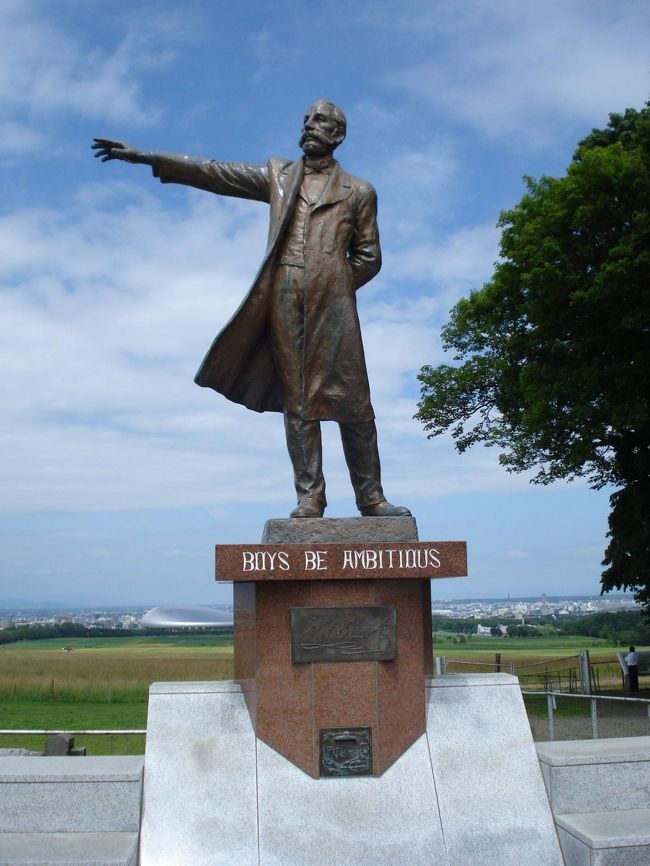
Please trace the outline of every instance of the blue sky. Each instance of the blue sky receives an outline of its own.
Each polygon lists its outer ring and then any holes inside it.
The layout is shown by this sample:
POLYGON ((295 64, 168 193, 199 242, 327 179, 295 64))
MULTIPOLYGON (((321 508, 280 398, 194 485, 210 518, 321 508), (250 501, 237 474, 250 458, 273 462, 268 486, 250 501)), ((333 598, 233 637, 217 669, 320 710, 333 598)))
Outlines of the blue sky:
MULTIPOLYGON (((265 518, 287 515, 295 501, 280 415, 252 413, 191 382, 203 355, 248 288, 264 250, 267 206, 157 183, 147 167, 95 161, 88 146, 94 135, 119 138, 144 148, 260 163, 270 155, 297 156, 301 117, 317 97, 339 103, 348 116, 348 137, 337 154, 345 168, 378 188, 384 268, 358 295, 387 495, 414 511, 422 540, 468 540, 470 577, 433 583, 434 598, 597 593, 607 525, 608 491, 592 492, 581 483, 537 487, 500 469, 496 453, 480 448, 459 456, 446 436, 429 442, 415 420, 418 368, 442 361, 439 333, 455 300, 489 279, 497 255, 499 211, 516 203, 523 193, 522 175, 562 174, 578 140, 627 105, 641 108, 650 91, 650 8, 646 2, 472 0, 376 2, 211 2, 101 3, 94 0, 0 0, 0 290, 1 477, 0 597, 85 604, 223 603, 231 590, 213 582, 213 544, 259 540, 265 518)), ((325 461, 330 517, 356 513, 335 425, 325 425, 325 461)))

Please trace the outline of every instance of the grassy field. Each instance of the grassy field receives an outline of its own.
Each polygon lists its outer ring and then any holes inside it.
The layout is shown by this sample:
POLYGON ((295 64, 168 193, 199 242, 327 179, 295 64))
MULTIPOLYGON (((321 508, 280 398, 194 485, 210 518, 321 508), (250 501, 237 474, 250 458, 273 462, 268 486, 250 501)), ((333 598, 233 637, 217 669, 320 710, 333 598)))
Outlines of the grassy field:
POLYGON ((621 649, 604 639, 578 636, 527 638, 505 637, 469 637, 466 643, 454 643, 450 636, 438 633, 434 637, 434 654, 454 656, 460 654, 464 657, 482 656, 489 657, 499 652, 509 660, 513 656, 525 658, 535 657, 548 658, 577 654, 580 650, 589 649, 591 657, 612 656, 621 649))
MULTIPOLYGON (((21 642, 0 647, 0 729, 141 729, 146 727, 147 699, 150 683, 158 681, 174 681, 230 679, 233 675, 232 638, 220 635, 186 635, 88 639, 84 638, 21 642)), ((136 754, 144 751, 144 736, 77 736, 76 743, 87 747, 88 754, 136 754)), ((19 747, 40 750, 44 748, 44 736, 0 735, 0 747, 19 747)))
MULTIPOLYGON (((0 729, 60 729, 64 730, 145 728, 148 690, 151 682, 229 679, 233 677, 232 637, 224 635, 198 635, 58 639, 24 642, 0 646, 0 729)), ((466 643, 453 643, 453 636, 437 633, 434 654, 447 656, 449 672, 494 671, 495 653, 501 652, 502 670, 508 672, 513 662, 525 688, 529 686, 525 674, 577 665, 575 658, 581 649, 587 649, 601 676, 601 685, 611 692, 621 688, 620 670, 615 659, 617 648, 605 641, 588 638, 469 638, 466 643)), ((144 736, 76 737, 77 745, 86 745, 89 754, 126 754, 143 753, 144 736)), ((44 748, 44 736, 0 735, 0 747, 44 748)), ((574 700, 557 708, 560 714, 588 715, 588 705, 574 700)), ((545 699, 527 698, 530 717, 542 717, 546 714, 545 699)))

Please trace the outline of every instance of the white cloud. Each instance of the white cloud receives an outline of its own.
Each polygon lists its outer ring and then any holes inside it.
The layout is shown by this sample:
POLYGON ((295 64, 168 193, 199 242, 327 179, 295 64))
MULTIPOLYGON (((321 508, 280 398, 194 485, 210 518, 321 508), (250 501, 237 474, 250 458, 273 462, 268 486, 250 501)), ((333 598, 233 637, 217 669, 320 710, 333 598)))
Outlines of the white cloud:
POLYGON ((50 120, 61 114, 141 125, 152 124, 160 115, 158 108, 144 101, 141 86, 142 72, 168 62, 172 55, 166 45, 173 37, 165 18, 149 17, 147 27, 124 32, 120 40, 110 46, 96 34, 89 33, 82 37, 63 27, 50 8, 34 0, 24 0, 20 3, 4 3, 0 13, 0 130, 3 134, 3 152, 33 150, 42 141, 50 120))
POLYGON ((437 222, 449 218, 452 201, 458 201, 458 188, 461 183, 458 178, 459 164, 453 142, 442 136, 438 136, 423 149, 398 147, 383 159, 377 161, 373 170, 373 182, 377 188, 380 202, 380 217, 382 229, 394 244, 409 242, 431 231, 432 221, 437 222))
POLYGON ((507 559, 515 560, 528 559, 530 555, 529 551, 519 548, 512 548, 507 551, 505 555, 507 559))
MULTIPOLYGON (((264 248, 267 216, 264 206, 186 192, 184 208, 123 181, 107 180, 103 189, 93 184, 82 188, 65 220, 57 211, 26 209, 0 219, 0 282, 4 307, 0 338, 0 397, 5 415, 0 446, 0 467, 10 494, 3 502, 7 510, 138 508, 162 506, 224 505, 230 502, 277 500, 280 490, 291 500, 291 475, 279 416, 254 414, 192 384, 193 374, 217 331, 237 307, 248 286, 264 248)), ((460 465, 449 442, 428 443, 412 416, 415 410, 415 372, 419 364, 435 360, 440 306, 425 295, 396 297, 382 290, 362 312, 374 403, 378 415, 384 475, 403 496, 430 495, 422 476, 436 471, 435 494, 459 490, 466 483, 478 488, 513 486, 513 481, 498 467, 496 456, 478 452, 460 465)), ((327 473, 331 498, 351 496, 335 425, 328 425, 327 473)))
POLYGON ((599 556, 602 557, 604 549, 602 545, 582 545, 571 548, 569 552, 575 556, 591 558, 599 556))
POLYGON ((490 278, 498 254, 499 230, 492 225, 470 225, 444 236, 405 246, 400 250, 392 249, 386 259, 387 276, 391 279, 426 281, 429 285, 434 284, 438 291, 450 292, 456 299, 472 288, 480 288, 484 282, 490 278))
POLYGON ((535 5, 517 0, 474 0, 461 4, 449 0, 433 4, 416 2, 386 11, 376 19, 380 27, 390 27, 410 41, 413 60, 397 71, 388 72, 388 83, 407 91, 422 105, 437 109, 491 137, 510 137, 514 144, 545 146, 562 130, 572 134, 577 125, 606 124, 607 113, 633 105, 640 107, 648 95, 648 47, 650 8, 640 0, 614 6, 605 0, 565 2, 561 0, 543 0, 535 5))
POLYGON ((23 123, 8 121, 4 122, 0 121, 0 140, 2 143, 2 151, 4 159, 30 151, 35 150, 44 140, 43 134, 23 123))

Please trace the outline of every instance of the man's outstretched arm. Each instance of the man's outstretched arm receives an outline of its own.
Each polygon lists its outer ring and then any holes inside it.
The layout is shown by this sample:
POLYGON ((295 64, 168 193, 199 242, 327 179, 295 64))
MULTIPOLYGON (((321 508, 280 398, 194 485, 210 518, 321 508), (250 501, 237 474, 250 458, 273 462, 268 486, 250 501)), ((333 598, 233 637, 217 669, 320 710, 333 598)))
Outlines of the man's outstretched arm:
POLYGON ((222 162, 174 153, 144 151, 117 140, 101 138, 95 138, 92 147, 96 152, 94 156, 102 161, 119 160, 135 164, 146 164, 151 166, 154 176, 159 178, 163 183, 177 183, 191 186, 218 194, 269 202, 269 171, 266 165, 252 165, 244 163, 222 162))
POLYGON ((102 138, 94 138, 91 148, 96 151, 95 157, 100 158, 102 162, 116 159, 132 163, 153 165, 156 154, 151 152, 142 151, 123 142, 115 140, 102 138))

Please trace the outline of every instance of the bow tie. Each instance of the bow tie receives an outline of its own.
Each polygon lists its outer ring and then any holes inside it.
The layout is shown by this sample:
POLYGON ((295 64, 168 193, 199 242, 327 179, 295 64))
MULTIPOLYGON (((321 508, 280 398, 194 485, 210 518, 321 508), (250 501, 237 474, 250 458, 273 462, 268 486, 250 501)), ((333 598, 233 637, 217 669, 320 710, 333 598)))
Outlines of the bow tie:
POLYGON ((326 158, 319 160, 310 160, 310 162, 305 161, 304 174, 310 174, 316 172, 321 172, 326 174, 330 174, 333 166, 333 161, 326 158))

